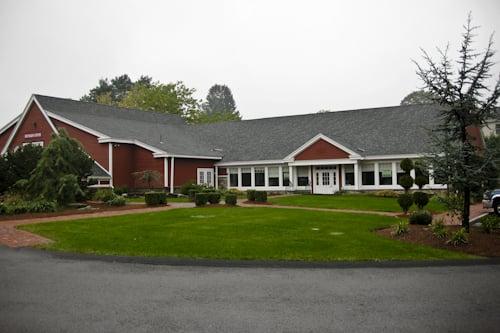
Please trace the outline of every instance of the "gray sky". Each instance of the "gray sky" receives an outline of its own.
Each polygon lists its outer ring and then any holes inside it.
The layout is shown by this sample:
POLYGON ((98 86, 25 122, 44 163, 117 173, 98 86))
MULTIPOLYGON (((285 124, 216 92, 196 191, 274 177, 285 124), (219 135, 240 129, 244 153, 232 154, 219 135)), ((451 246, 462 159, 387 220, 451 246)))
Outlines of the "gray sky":
POLYGON ((210 86, 215 83, 227 84, 232 90, 241 113, 245 119, 281 115, 309 113, 324 109, 336 110, 393 105, 397 105, 406 94, 420 86, 411 58, 419 59, 419 47, 430 50, 450 42, 451 50, 458 50, 462 25, 465 21, 468 11, 472 11, 475 23, 481 26, 477 46, 483 47, 490 33, 497 31, 496 48, 500 50, 500 1, 380 1, 195 1, 83 1, 51 0, 37 1, 1 0, 0 8, 0 127, 21 112, 31 94, 36 93, 78 99, 97 83, 98 79, 128 73, 134 80, 143 73, 163 82, 184 81, 186 85, 197 89, 197 98, 204 98, 210 86))

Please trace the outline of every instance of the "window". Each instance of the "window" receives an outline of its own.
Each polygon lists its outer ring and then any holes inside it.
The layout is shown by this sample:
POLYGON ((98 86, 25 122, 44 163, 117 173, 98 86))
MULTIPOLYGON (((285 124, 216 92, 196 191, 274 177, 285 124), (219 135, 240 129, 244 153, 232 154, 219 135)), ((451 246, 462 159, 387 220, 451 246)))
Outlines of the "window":
POLYGON ((405 172, 401 169, 400 164, 400 162, 397 162, 397 184, 400 185, 400 180, 403 175, 405 175, 405 172))
POLYGON ((255 170, 254 177, 255 182, 255 186, 265 186, 265 171, 263 167, 253 169, 255 170))
POLYGON ((421 165, 423 164, 416 163, 415 174, 415 180, 417 176, 418 177, 424 177, 426 180, 426 184, 429 184, 430 179, 429 178, 429 173, 424 166, 421 165))
POLYGON ((237 187, 239 186, 238 181, 238 169, 236 168, 230 168, 229 171, 229 176, 230 186, 233 187, 237 187))
POLYGON ((279 186, 279 168, 277 167, 269 167, 268 170, 268 182, 269 186, 279 186))
POLYGON ((392 163, 381 163, 379 166, 379 184, 382 185, 392 185, 392 163))
POLYGON ((209 168, 198 168, 198 184, 201 185, 213 186, 213 170, 209 168))
POLYGON ((362 185, 375 185, 374 165, 375 164, 364 164, 366 165, 362 165, 362 185))
POLYGON ((38 141, 34 142, 26 142, 21 145, 24 146, 30 145, 43 147, 44 146, 44 142, 42 141, 38 141))
POLYGON ((326 171, 322 172, 322 183, 325 187, 326 186, 330 185, 330 172, 326 171))
POLYGON ((298 186, 308 186, 309 184, 309 167, 297 167, 297 180, 298 186))
POLYGON ((251 169, 249 168, 242 168, 241 171, 242 185, 240 186, 245 187, 250 187, 251 185, 251 169))
POLYGON ((282 171, 282 176, 283 186, 290 186, 289 170, 288 167, 284 167, 282 171))
POLYGON ((354 182, 355 177, 354 176, 354 165, 344 165, 345 183, 346 186, 351 186, 355 185, 354 182))

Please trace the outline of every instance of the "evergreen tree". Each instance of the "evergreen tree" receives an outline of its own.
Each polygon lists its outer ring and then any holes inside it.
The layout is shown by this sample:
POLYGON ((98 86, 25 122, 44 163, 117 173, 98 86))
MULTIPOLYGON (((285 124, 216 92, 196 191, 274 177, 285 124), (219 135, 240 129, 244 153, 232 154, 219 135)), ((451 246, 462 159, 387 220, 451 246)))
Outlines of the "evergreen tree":
POLYGON ((215 84, 210 88, 205 102, 202 107, 203 111, 200 115, 198 122, 212 122, 234 120, 241 120, 241 116, 237 110, 235 102, 230 88, 224 85, 215 84))

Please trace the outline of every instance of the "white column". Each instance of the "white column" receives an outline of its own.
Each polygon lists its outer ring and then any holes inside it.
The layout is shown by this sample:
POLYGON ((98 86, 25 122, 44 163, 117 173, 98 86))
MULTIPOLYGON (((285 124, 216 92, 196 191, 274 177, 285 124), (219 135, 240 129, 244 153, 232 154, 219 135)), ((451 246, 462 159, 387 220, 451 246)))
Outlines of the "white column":
POLYGON ((241 168, 239 167, 237 168, 238 172, 238 187, 240 187, 241 189, 242 185, 242 179, 241 168))
POLYGON ((283 170, 281 165, 280 167, 279 165, 279 185, 277 186, 282 187, 283 187, 283 183, 282 170, 283 170))
MULTIPOLYGON (((414 180, 415 180, 416 172, 415 174, 415 169, 413 169, 410 171, 410 175, 413 179, 414 180)), ((413 188, 417 188, 417 187, 415 184, 411 187, 413 188)))
POLYGON ((218 189, 218 167, 216 166, 213 168, 215 169, 214 174, 214 181, 215 189, 218 189))
POLYGON ((356 163, 354 165, 354 186, 356 190, 360 189, 360 176, 359 163, 357 160, 356 163))
POLYGON ((251 186, 252 188, 255 187, 255 167, 251 167, 251 186))
POLYGON ((113 187, 113 143, 108 143, 108 170, 111 177, 110 180, 110 186, 113 187))
POLYGON ((429 185, 431 186, 435 185, 434 173, 432 169, 430 167, 428 171, 429 173, 429 185))
POLYGON ((289 168, 289 185, 293 191, 294 188, 295 190, 295 185, 296 183, 294 177, 293 166, 291 166, 287 167, 289 168))
POLYGON ((164 157, 164 187, 167 188, 169 183, 168 172, 168 158, 166 157, 164 157))
POLYGON ((175 165, 174 157, 171 157, 170 175, 171 186, 170 187, 170 193, 174 193, 174 163, 175 165))
POLYGON ((375 186, 380 186, 379 169, 379 162, 375 162, 374 165, 374 174, 375 186))
POLYGON ((393 186, 397 186, 397 162, 393 161, 392 164, 392 184, 393 186))
POLYGON ((267 165, 264 169, 265 183, 264 185, 266 186, 264 187, 268 187, 269 186, 268 179, 268 169, 267 165))
POLYGON ((340 169, 338 164, 336 167, 335 178, 336 176, 335 184, 336 182, 336 187, 340 189, 341 187, 339 183, 339 175, 340 169))

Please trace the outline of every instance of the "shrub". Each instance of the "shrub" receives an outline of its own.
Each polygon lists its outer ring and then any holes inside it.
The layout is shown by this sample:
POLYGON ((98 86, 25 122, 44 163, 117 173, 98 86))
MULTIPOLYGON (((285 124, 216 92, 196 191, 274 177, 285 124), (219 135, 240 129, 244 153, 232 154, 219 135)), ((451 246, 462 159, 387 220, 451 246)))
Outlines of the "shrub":
POLYGON ((409 174, 412 169, 414 168, 414 164, 412 160, 407 158, 405 158, 400 162, 400 166, 403 171, 405 171, 405 173, 409 174))
POLYGON ((59 187, 56 195, 56 199, 59 204, 63 206, 76 201, 76 197, 83 197, 84 194, 79 185, 77 176, 73 174, 68 174, 61 177, 59 181, 59 187))
POLYGON ((53 212, 56 211, 57 207, 56 203, 54 201, 40 200, 36 200, 27 203, 27 208, 28 212, 33 213, 53 212))
POLYGON ((208 193, 196 193, 195 196, 195 205, 198 206, 205 206, 208 201, 208 193))
POLYGON ((425 225, 430 225, 432 222, 432 214, 429 212, 425 210, 420 210, 410 214, 409 219, 410 224, 425 225))
POLYGON ((247 190, 247 200, 250 201, 255 201, 256 199, 256 192, 258 191, 254 190, 247 190))
MULTIPOLYGON (((180 193, 184 195, 190 195, 190 190, 194 190, 198 192, 199 192, 200 186, 197 185, 193 180, 189 180, 180 187, 180 193)), ((194 194, 193 197, 194 199, 194 194)))
POLYGON ((406 175, 401 176, 400 181, 400 186, 404 188, 405 191, 407 191, 412 187, 414 182, 412 177, 410 175, 404 174, 406 175))
POLYGON ((267 192, 265 191, 255 191, 255 201, 258 202, 267 202, 267 192))
POLYGON ((188 192, 188 196, 190 200, 190 201, 194 201, 195 199, 195 194, 199 192, 198 189, 189 189, 188 192))
POLYGON ((158 205, 162 205, 167 203, 167 196, 165 192, 146 192, 144 196, 146 205, 151 206, 158 205))
POLYGON ((446 230, 442 219, 438 219, 431 224, 431 230, 434 235, 435 236, 440 239, 443 239, 447 237, 447 232, 446 230))
POLYGON ((208 202, 211 204, 219 204, 221 197, 220 193, 216 192, 210 192, 212 193, 208 193, 208 202))
POLYGON ((20 214, 27 213, 28 211, 28 206, 27 202, 21 201, 22 202, 18 202, 9 204, 6 205, 6 214, 10 214, 8 215, 15 214, 20 214))
POLYGON ((111 200, 115 197, 115 195, 112 189, 108 188, 102 188, 104 189, 99 189, 95 192, 94 196, 94 200, 98 201, 107 202, 111 200))
POLYGON ((413 198, 414 202, 417 206, 419 209, 423 209, 428 203, 429 201, 429 197, 427 193, 418 191, 413 193, 413 198))
POLYGON ((6 214, 6 208, 4 204, 2 203, 0 203, 0 215, 2 215, 6 214))
POLYGON ((235 194, 229 193, 225 195, 225 202, 227 205, 231 205, 233 206, 237 204, 237 195, 235 194))
POLYGON ((128 187, 124 187, 126 186, 122 187, 114 187, 113 191, 114 191, 115 194, 121 196, 123 194, 128 193, 128 187))
POLYGON ((115 196, 115 197, 107 202, 108 205, 113 206, 124 206, 126 203, 126 199, 121 196, 115 196))
POLYGON ((447 244, 451 244, 455 246, 456 246, 469 243, 468 242, 468 237, 465 228, 462 228, 453 233, 451 237, 447 242, 447 244))
POLYGON ((28 184, 28 180, 26 179, 20 179, 14 183, 11 188, 11 192, 15 193, 16 194, 20 194, 22 195, 26 193, 27 191, 28 184))
POLYGON ((482 231, 489 234, 490 233, 496 228, 498 228, 500 224, 500 218, 496 216, 492 215, 490 215, 481 219, 481 225, 482 231))
POLYGON ((413 203, 413 199, 412 195, 407 193, 404 193, 400 195, 397 200, 404 213, 406 214, 413 203))
POLYGON ((403 220, 399 220, 393 227, 392 235, 394 235, 399 236, 403 234, 408 233, 409 229, 408 222, 407 222, 403 220))
POLYGON ((428 178, 422 175, 419 175, 415 177, 415 181, 413 182, 419 187, 417 188, 422 189, 428 182, 428 178))
POLYGON ((374 196, 381 197, 388 197, 397 198, 399 195, 400 194, 395 191, 391 190, 380 190, 382 191, 377 191, 373 193, 374 196))

